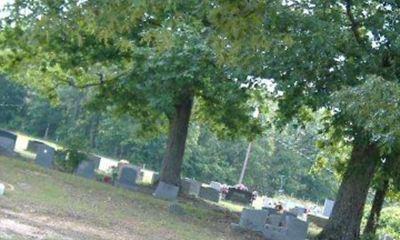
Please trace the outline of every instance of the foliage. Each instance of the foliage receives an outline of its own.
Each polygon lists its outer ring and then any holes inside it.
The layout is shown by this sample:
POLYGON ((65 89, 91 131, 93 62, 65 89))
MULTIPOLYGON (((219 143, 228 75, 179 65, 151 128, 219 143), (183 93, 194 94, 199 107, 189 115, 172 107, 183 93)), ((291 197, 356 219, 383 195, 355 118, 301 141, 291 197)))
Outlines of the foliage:
POLYGON ((17 124, 18 120, 18 116, 21 116, 24 111, 24 106, 23 104, 25 100, 26 93, 25 89, 10 81, 4 76, 0 74, 0 110, 1 114, 0 118, 0 122, 9 124, 10 125, 17 124))
POLYGON ((387 234, 391 236, 395 239, 399 239, 400 237, 400 207, 396 206, 398 207, 392 206, 394 207, 390 207, 383 209, 378 231, 380 235, 387 234))
POLYGON ((383 236, 383 235, 387 234, 393 238, 395 239, 399 239, 400 237, 400 207, 394 204, 388 206, 383 209, 381 215, 376 236, 363 236, 362 240, 374 240, 379 239, 379 236, 383 236))

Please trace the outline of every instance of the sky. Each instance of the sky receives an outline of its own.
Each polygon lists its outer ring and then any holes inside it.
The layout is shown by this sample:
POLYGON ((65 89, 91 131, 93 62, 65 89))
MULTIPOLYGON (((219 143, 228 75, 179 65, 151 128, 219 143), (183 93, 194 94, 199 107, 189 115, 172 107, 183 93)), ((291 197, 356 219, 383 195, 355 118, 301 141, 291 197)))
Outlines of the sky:
POLYGON ((0 18, 4 17, 6 14, 3 12, 1 10, 7 3, 10 3, 14 1, 15 0, 0 0, 0 14, 0 18))

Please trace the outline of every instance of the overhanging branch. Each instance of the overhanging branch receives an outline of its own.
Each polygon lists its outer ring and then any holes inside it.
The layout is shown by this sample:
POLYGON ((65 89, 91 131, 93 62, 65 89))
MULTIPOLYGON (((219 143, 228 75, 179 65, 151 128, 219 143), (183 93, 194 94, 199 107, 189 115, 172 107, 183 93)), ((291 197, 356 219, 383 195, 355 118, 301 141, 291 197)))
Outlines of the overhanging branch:
POLYGON ((101 86, 109 82, 111 82, 120 78, 125 75, 130 73, 131 71, 132 70, 128 70, 123 72, 113 77, 106 79, 105 80, 105 75, 102 73, 98 73, 99 77, 99 81, 83 84, 76 83, 73 78, 70 78, 65 80, 61 80, 62 83, 75 88, 82 89, 94 87, 99 86, 101 86))
POLYGON ((352 11, 352 0, 345 0, 346 12, 346 14, 349 20, 351 25, 351 29, 356 40, 360 45, 364 45, 361 37, 360 34, 359 27, 360 29, 360 24, 355 18, 352 11))

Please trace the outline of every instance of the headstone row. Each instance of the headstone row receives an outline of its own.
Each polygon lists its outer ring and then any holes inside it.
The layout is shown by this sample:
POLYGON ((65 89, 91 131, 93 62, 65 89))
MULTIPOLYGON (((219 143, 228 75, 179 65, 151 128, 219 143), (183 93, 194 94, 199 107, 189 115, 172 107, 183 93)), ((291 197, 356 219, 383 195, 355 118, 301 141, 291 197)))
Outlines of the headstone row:
POLYGON ((253 209, 244 209, 241 215, 239 224, 232 224, 233 229, 242 229, 257 232, 262 235, 267 239, 274 240, 305 240, 307 236, 308 227, 308 223, 296 217, 295 215, 288 212, 279 213, 272 209, 255 210, 253 209))

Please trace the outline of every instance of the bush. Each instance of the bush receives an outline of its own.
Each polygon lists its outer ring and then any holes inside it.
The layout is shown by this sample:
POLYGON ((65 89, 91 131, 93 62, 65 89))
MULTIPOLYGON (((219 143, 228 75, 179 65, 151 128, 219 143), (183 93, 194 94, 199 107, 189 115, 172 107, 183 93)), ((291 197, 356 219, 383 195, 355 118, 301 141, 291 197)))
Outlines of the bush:
POLYGON ((73 149, 67 149, 65 150, 58 150, 55 155, 55 162, 56 168, 60 171, 69 173, 73 173, 82 161, 84 161, 88 158, 86 154, 78 151, 79 150, 73 149))
POLYGON ((394 207, 390 207, 384 208, 381 215, 380 224, 378 231, 379 235, 382 235, 387 234, 394 238, 395 239, 400 239, 400 206, 392 206, 394 207))

